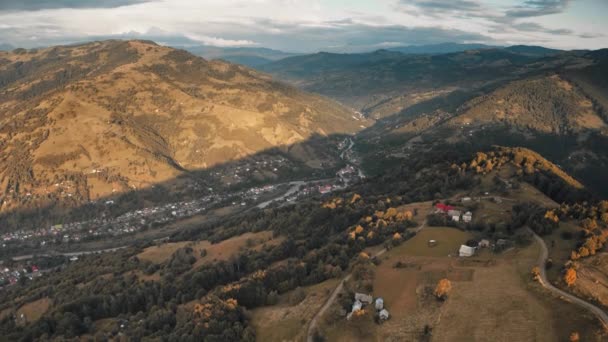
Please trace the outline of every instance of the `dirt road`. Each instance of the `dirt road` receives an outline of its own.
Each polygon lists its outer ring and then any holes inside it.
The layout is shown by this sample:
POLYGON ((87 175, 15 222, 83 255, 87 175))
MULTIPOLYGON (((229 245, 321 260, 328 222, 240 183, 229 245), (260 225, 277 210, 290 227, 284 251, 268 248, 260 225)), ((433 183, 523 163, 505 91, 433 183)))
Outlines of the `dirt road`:
POLYGON ((539 281, 542 286, 548 290, 559 296, 563 299, 591 311, 602 323, 608 331, 608 316, 605 311, 593 304, 579 298, 554 286, 549 282, 546 276, 545 264, 548 257, 548 250, 544 240, 536 234, 529 228, 526 229, 532 234, 541 247, 541 252, 538 259, 538 266, 540 270, 540 277, 539 281))
MULTIPOLYGON (((333 303, 336 299, 338 295, 342 290, 345 282, 349 280, 352 276, 352 274, 348 274, 339 284, 332 293, 323 306, 312 319, 308 327, 307 334, 307 342, 313 342, 314 340, 313 336, 317 328, 318 321, 325 313, 333 303)), ((378 257, 382 255, 387 252, 387 248, 383 248, 383 249, 374 254, 373 257, 378 257)), ((426 219, 421 225, 416 228, 416 233, 425 227, 426 223, 426 219)))

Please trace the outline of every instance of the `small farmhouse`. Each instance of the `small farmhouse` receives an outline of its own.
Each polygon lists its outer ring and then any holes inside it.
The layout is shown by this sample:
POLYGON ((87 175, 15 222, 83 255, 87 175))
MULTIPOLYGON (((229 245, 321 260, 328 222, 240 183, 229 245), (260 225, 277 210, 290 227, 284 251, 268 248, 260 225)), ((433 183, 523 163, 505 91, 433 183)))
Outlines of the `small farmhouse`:
POLYGON ((479 247, 486 248, 490 247, 490 241, 486 239, 483 239, 479 241, 479 247))
POLYGON ((461 212, 458 210, 449 210, 447 214, 451 219, 452 221, 459 222, 460 220, 461 212))
POLYGON ((382 309, 379 313, 379 316, 380 320, 385 321, 383 320, 388 320, 390 316, 388 311, 386 309, 382 309))
POLYGON ((459 250, 459 256, 462 257, 468 257, 473 256, 475 252, 475 248, 469 246, 463 245, 462 244, 459 250))
POLYGON ((383 298, 377 298, 375 302, 375 309, 378 310, 383 310, 384 308, 384 303, 383 298))
POLYGON ((441 203, 437 203, 435 207, 436 207, 436 213, 442 213, 440 212, 446 213, 449 211, 454 209, 454 207, 441 203))
POLYGON ((472 220, 472 216, 473 216, 471 212, 469 211, 468 211, 462 216, 462 220, 467 223, 471 222, 472 220))
POLYGON ((363 304, 368 305, 366 304, 371 304, 373 301, 373 297, 370 295, 365 294, 361 293, 355 293, 355 299, 356 301, 360 301, 363 304))

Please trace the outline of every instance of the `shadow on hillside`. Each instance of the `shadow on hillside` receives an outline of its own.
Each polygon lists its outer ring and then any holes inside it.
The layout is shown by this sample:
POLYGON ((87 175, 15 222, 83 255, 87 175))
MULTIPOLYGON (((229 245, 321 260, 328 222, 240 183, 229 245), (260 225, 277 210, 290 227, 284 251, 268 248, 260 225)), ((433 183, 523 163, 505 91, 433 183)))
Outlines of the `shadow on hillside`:
MULTIPOLYGON (((316 135, 296 144, 274 147, 254 154, 205 169, 189 170, 178 177, 144 189, 140 189, 98 199, 93 204, 84 199, 72 207, 66 209, 61 202, 31 210, 17 210, 0 215, 0 228, 3 232, 25 229, 48 227, 52 225, 103 217, 114 217, 134 210, 194 199, 222 191, 233 191, 266 184, 278 184, 295 180, 308 180, 332 178, 337 170, 345 164, 340 158, 337 145, 349 135, 335 134, 328 136, 316 135), (285 159, 283 167, 277 167, 273 176, 252 177, 237 183, 218 180, 223 175, 233 175, 236 169, 243 176, 261 162, 279 158, 285 159), (305 163, 317 158, 317 169, 305 163), (111 206, 105 203, 113 200, 111 206)), ((457 91, 416 104, 394 115, 379 120, 372 126, 357 134, 357 149, 372 176, 380 175, 387 170, 408 162, 407 157, 393 158, 387 151, 400 148, 412 137, 412 133, 384 134, 389 128, 427 113, 432 113, 439 109, 458 113, 459 109, 466 101, 495 89, 508 81, 504 80, 470 91, 457 91)), ((487 132, 454 144, 448 143, 444 140, 451 133, 440 129, 421 133, 427 146, 416 153, 433 149, 442 149, 449 152, 451 161, 465 160, 476 152, 489 149, 492 145, 521 146, 535 150, 557 164, 563 161, 577 144, 572 138, 547 134, 538 136, 534 139, 525 139, 524 135, 510 134, 508 128, 487 132)), ((597 193, 608 194, 608 185, 601 187, 600 175, 605 169, 600 167, 574 172, 574 176, 583 177, 582 181, 597 193)))
POLYGON ((0 226, 1 232, 35 228, 48 227, 52 225, 91 219, 95 217, 114 217, 130 211, 181 201, 187 201, 211 194, 223 192, 233 192, 252 187, 269 184, 279 184, 295 180, 304 180, 325 179, 335 177, 335 172, 345 164, 340 158, 337 144, 350 135, 342 134, 335 134, 328 136, 313 135, 309 139, 290 145, 276 146, 239 159, 233 160, 204 169, 187 170, 175 178, 155 184, 147 188, 128 191, 96 199, 93 203, 83 198, 75 205, 69 206, 69 201, 78 201, 73 198, 56 201, 52 204, 33 209, 16 210, 0 214, 0 226))

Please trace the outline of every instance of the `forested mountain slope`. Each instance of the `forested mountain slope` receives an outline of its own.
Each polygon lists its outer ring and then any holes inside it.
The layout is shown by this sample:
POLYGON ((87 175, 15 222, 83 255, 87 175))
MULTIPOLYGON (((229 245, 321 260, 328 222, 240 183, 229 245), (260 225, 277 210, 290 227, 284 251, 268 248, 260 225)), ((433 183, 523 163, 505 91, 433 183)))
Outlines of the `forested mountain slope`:
POLYGON ((128 190, 143 188, 172 179, 189 171, 208 168, 271 148, 296 144, 316 135, 325 136, 334 133, 353 133, 369 125, 369 121, 353 116, 353 112, 334 102, 274 81, 267 76, 246 68, 220 61, 208 61, 181 50, 172 49, 144 41, 105 41, 81 45, 57 47, 30 51, 22 49, 0 53, 0 211, 63 202, 74 205, 128 190))

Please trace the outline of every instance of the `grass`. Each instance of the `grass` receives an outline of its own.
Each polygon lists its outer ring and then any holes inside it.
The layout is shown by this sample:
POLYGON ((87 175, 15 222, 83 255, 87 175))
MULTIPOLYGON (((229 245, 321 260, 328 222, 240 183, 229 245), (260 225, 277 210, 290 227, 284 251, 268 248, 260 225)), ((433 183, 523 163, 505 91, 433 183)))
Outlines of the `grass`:
POLYGON ((498 255, 484 251, 472 258, 451 258, 446 255, 462 241, 470 237, 468 233, 449 228, 435 228, 429 227, 422 230, 418 236, 391 250, 381 257, 382 263, 376 267, 373 294, 384 298, 386 308, 391 312, 391 319, 381 325, 375 325, 371 319, 354 324, 341 319, 332 324, 323 326, 323 332, 328 341, 418 341, 426 324, 432 328, 432 341, 566 341, 571 332, 578 331, 584 341, 601 341, 600 328, 595 318, 587 312, 554 296, 532 280, 530 272, 540 253, 539 245, 535 243, 523 248, 515 248, 498 255), (452 281, 452 291, 446 302, 438 302, 431 293, 438 280, 445 277, 452 281), (440 242, 445 240, 443 250, 430 252, 426 242, 432 237, 440 242), (401 268, 394 268, 396 261, 401 261, 405 266, 401 268))
POLYGON ((272 232, 268 231, 254 233, 247 233, 213 244, 206 240, 198 242, 192 241, 187 241, 171 243, 164 243, 160 245, 148 247, 136 256, 140 259, 159 264, 167 261, 179 248, 190 247, 193 249, 193 255, 198 259, 193 267, 197 267, 207 262, 225 260, 237 254, 240 249, 246 247, 254 249, 259 249, 266 245, 276 245, 283 241, 284 237, 272 238, 272 232), (203 248, 207 253, 205 257, 200 257, 203 248))
POLYGON ((576 248, 577 239, 576 235, 579 230, 576 225, 570 222, 560 222, 558 228, 550 235, 543 236, 549 252, 549 257, 553 262, 553 266, 547 270, 547 276, 550 281, 553 282, 557 281, 561 276, 561 267, 569 260, 571 253, 576 248), (574 237, 570 240, 564 240, 561 236, 562 233, 567 231, 572 232, 574 237))
POLYGON ((428 227, 423 229, 412 238, 408 240, 401 245, 391 250, 389 253, 395 256, 418 256, 441 257, 446 257, 457 253, 460 246, 473 237, 470 233, 453 228, 445 227, 428 227), (437 240, 437 245, 433 247, 428 246, 428 240, 437 240))
POLYGON ((20 307, 17 311, 17 318, 19 319, 23 313, 25 321, 26 322, 30 323, 38 321, 42 315, 48 310, 51 304, 51 298, 45 297, 40 299, 26 304, 20 307))
POLYGON ((331 279, 321 283, 303 288, 306 294, 306 298, 300 303, 295 305, 290 305, 288 299, 293 291, 288 292, 280 296, 278 304, 273 306, 258 308, 251 311, 252 317, 250 324, 255 328, 257 340, 266 342, 297 341, 305 341, 306 335, 307 325, 325 302, 331 293, 338 284, 339 280, 335 279, 331 279))

